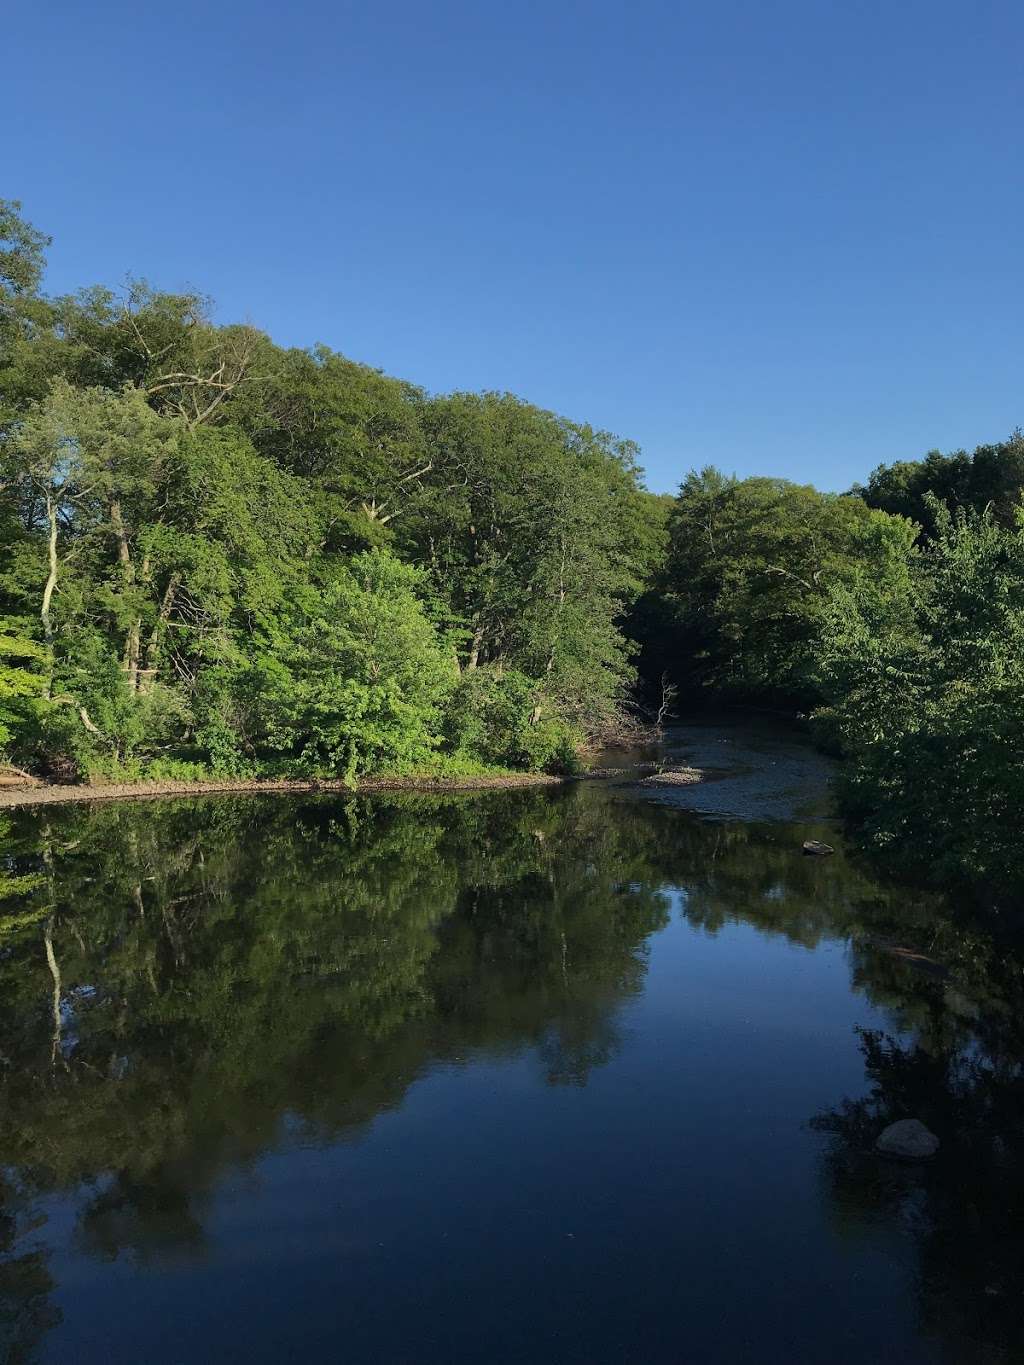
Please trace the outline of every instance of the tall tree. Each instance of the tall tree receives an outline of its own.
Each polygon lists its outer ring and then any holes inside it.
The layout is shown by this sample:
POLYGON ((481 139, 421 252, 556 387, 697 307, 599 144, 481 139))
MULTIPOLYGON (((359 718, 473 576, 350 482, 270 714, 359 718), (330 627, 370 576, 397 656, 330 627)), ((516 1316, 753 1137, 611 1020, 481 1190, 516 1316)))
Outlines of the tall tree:
POLYGON ((870 509, 858 498, 820 493, 813 488, 769 478, 731 479, 710 468, 684 480, 670 519, 670 543, 664 583, 692 657, 683 680, 693 685, 711 685, 747 696, 811 703, 816 697, 814 659, 821 621, 833 585, 867 580, 898 585, 906 574, 906 555, 916 533, 910 522, 870 509))
POLYGON ((935 506, 930 500, 937 499, 937 504, 954 513, 959 509, 981 512, 989 508, 998 524, 1012 528, 1015 524, 1017 507, 1024 489, 1024 436, 1018 429, 1004 442, 979 446, 970 454, 961 450, 946 455, 934 449, 922 459, 878 466, 872 473, 866 485, 854 489, 870 506, 909 518, 921 525, 929 536, 938 530, 935 506))

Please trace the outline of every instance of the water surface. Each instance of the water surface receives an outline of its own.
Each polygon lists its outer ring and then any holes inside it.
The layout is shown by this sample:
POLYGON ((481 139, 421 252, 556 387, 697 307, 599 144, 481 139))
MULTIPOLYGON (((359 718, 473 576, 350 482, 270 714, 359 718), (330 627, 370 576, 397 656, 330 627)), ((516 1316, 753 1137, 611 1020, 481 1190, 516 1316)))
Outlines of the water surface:
POLYGON ((442 797, 224 797, 27 811, 8 821, 0 962, 0 1335, 8 1362, 376 1361, 955 1362, 1021 1360, 1021 968, 1013 945, 906 891, 882 887, 844 849, 825 861, 800 856, 804 837, 838 838, 826 806, 828 768, 796 738, 743 727, 718 734, 706 729, 672 740, 690 762, 732 748, 708 787, 655 794, 626 783, 442 797), (944 1142, 932 1167, 893 1167, 870 1154, 877 1130, 910 1112, 927 1120, 944 1142))

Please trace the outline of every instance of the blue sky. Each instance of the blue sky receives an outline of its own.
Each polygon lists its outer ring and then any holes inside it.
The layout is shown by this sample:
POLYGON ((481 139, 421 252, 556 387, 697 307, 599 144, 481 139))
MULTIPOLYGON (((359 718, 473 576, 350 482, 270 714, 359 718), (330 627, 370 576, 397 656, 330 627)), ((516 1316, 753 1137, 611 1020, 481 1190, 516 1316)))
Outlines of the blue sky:
POLYGON ((704 0, 703 4, 617 3, 324 3, 58 3, 13 6, 4 18, 4 123, 0 195, 22 199, 28 216, 54 237, 47 286, 54 292, 141 274, 162 287, 198 286, 215 298, 219 318, 252 320, 286 345, 326 344, 432 389, 499 388, 639 441, 651 488, 671 490, 690 467, 706 464, 843 488, 880 462, 1005 437, 1023 419, 1021 345, 1024 100, 1019 72, 1024 10, 1019 4, 934 0, 704 0))

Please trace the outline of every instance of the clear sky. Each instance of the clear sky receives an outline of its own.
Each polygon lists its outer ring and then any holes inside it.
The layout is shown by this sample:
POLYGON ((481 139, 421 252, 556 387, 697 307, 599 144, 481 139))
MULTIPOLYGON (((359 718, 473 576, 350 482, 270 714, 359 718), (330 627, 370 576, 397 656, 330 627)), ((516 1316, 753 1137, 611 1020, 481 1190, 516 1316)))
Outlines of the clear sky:
POLYGON ((8 7, 0 31, 4 48, 0 195, 23 199, 26 215, 52 236, 50 291, 142 275, 161 287, 197 286, 215 298, 218 318, 252 320, 284 344, 329 346, 436 390, 498 388, 639 441, 651 488, 665 490, 702 463, 842 488, 880 462, 1005 437, 1024 417, 1021 340, 1024 111, 1024 9, 1017 0, 704 0, 700 3, 444 0, 124 3, 53 0, 8 7))

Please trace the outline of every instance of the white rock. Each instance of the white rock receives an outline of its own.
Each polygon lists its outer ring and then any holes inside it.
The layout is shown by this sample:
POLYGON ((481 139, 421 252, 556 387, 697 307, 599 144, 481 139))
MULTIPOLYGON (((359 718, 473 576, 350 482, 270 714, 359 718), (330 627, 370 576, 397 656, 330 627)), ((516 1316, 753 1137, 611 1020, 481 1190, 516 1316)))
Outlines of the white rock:
POLYGON ((911 1160, 919 1160, 929 1158, 935 1154, 939 1147, 939 1139, 918 1119, 904 1119, 896 1122, 885 1128, 876 1141, 876 1148, 881 1154, 911 1160))

